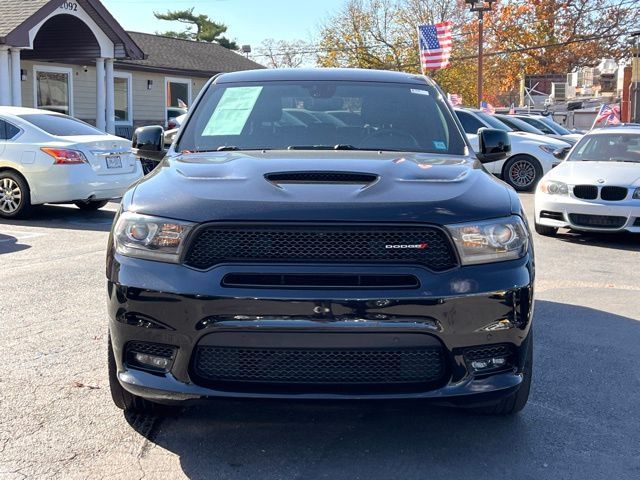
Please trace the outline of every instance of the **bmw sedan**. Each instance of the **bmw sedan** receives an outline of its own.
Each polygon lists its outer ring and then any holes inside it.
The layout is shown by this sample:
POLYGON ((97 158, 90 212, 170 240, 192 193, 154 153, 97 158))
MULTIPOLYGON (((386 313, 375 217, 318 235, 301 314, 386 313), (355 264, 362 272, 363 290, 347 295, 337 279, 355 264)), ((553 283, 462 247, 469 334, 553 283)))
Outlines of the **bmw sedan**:
POLYGON ((0 107, 0 218, 18 218, 28 216, 32 206, 47 203, 74 203, 83 210, 97 210, 112 199, 121 197, 130 185, 143 176, 140 161, 131 153, 131 141, 107 134, 84 122, 62 114, 44 110, 15 107, 0 107))

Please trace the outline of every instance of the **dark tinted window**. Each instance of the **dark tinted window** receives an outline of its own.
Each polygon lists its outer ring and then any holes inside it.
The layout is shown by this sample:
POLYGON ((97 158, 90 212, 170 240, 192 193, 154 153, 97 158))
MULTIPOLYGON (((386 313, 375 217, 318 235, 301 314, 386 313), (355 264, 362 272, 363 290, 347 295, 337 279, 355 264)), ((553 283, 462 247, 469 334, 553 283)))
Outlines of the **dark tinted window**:
POLYGON ((0 119, 0 140, 6 140, 11 139, 17 135, 20 131, 20 129, 10 123, 0 119))
POLYGON ((482 123, 472 115, 466 112, 460 111, 455 111, 462 125, 465 132, 471 134, 476 134, 479 129, 486 126, 482 123))
POLYGON ((215 150, 224 146, 242 149, 331 148, 339 144, 365 150, 391 150, 421 152, 464 154, 465 144, 455 124, 445 101, 437 90, 428 85, 390 83, 334 81, 276 81, 272 82, 214 85, 208 90, 191 115, 177 146, 178 151, 215 150))
POLYGON ((537 128, 546 134, 555 134, 557 133, 544 123, 536 119, 535 119, 528 117, 517 117, 519 118, 523 121, 537 128))
POLYGON ((538 120, 546 125, 557 133, 561 135, 567 135, 572 133, 549 117, 542 117, 538 119, 538 120))
POLYGON ((19 117, 52 135, 59 136, 77 136, 100 135, 106 135, 105 133, 86 123, 71 117, 64 115, 44 114, 30 114, 20 115, 19 117))
POLYGON ((513 131, 509 126, 495 117, 484 112, 479 111, 474 113, 485 122, 491 128, 497 129, 509 132, 509 131, 513 131))
POLYGON ((495 115, 499 120, 507 125, 514 130, 543 135, 544 133, 540 130, 518 118, 510 116, 504 115, 495 115))

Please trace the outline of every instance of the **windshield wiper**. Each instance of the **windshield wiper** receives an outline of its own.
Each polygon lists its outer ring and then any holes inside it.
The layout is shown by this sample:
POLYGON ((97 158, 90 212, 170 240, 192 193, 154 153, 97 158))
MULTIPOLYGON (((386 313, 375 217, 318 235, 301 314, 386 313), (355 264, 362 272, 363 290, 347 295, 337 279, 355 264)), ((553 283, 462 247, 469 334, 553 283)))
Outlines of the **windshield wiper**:
POLYGON ((332 146, 330 145, 291 145, 287 147, 287 150, 358 150, 358 148, 348 144, 337 144, 332 146))

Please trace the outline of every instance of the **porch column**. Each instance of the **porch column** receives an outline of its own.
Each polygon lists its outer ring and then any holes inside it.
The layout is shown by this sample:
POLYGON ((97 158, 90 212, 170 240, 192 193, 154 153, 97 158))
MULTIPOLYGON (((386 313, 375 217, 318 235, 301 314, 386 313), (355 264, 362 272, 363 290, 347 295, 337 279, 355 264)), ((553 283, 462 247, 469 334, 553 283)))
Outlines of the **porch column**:
POLYGON ((106 131, 111 134, 115 134, 115 115, 114 92, 114 60, 111 58, 107 58, 105 67, 106 75, 106 131))
POLYGON ((96 61, 96 127, 104 132, 106 127, 105 120, 105 63, 104 58, 97 58, 96 61))
POLYGON ((9 52, 7 47, 0 47, 0 105, 5 106, 11 105, 11 88, 10 84, 9 61, 9 52))
POLYGON ((11 90, 12 94, 12 102, 13 106, 22 106, 21 79, 20 49, 12 47, 11 50, 11 73, 12 81, 11 79, 12 86, 11 90))

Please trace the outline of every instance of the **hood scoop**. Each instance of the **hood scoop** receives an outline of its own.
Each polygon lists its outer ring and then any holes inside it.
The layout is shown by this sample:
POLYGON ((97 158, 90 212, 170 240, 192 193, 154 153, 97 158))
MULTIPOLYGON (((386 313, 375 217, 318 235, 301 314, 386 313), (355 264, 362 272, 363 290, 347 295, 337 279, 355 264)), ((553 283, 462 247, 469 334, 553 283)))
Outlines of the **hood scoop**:
POLYGON ((333 171, 294 171, 292 172, 280 172, 268 173, 264 175, 265 179, 274 184, 347 184, 368 185, 373 183, 379 179, 378 175, 368 173, 333 171))

